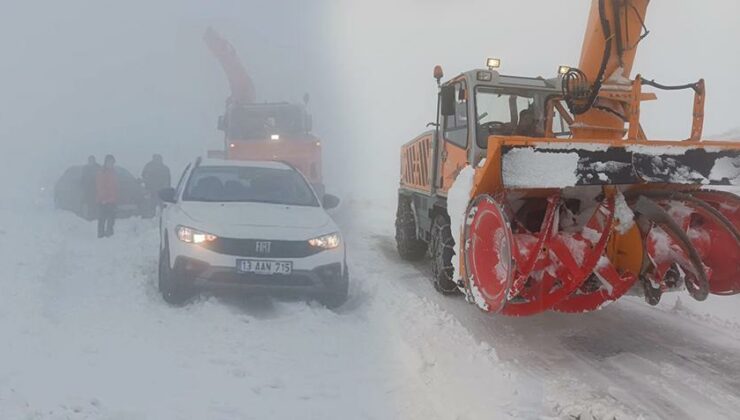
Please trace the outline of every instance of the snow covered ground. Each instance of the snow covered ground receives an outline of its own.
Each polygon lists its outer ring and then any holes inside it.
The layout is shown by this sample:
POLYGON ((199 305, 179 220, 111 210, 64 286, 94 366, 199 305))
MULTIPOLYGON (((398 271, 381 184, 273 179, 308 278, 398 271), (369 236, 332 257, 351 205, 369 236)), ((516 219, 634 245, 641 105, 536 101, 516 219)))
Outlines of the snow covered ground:
MULTIPOLYGON (((399 279, 418 295, 437 303, 462 324, 477 339, 492 346, 505 367, 524 377, 534 378, 538 385, 534 393, 543 398, 544 404, 557 418, 606 419, 659 418, 692 419, 698 418, 727 419, 736 418, 740 405, 740 297, 712 297, 703 303, 695 302, 686 294, 668 295, 656 309, 637 298, 624 298, 595 313, 576 315, 549 313, 527 318, 491 317, 460 299, 439 296, 428 283, 429 269, 425 262, 415 266, 426 275, 399 279)), ((371 225, 376 232, 376 245, 384 250, 389 261, 399 261, 394 249, 392 211, 390 207, 384 212, 373 212, 376 216, 371 225)))
POLYGON ((437 296, 428 280, 428 267, 400 262, 393 247, 393 207, 369 202, 347 202, 336 215, 349 244, 353 282, 350 301, 336 313, 313 303, 206 296, 182 309, 165 305, 156 291, 156 221, 121 220, 115 238, 94 240, 94 226, 65 213, 54 212, 45 205, 0 203, 0 260, 4 268, 0 283, 0 419, 310 419, 644 418, 733 418, 740 410, 740 298, 718 298, 699 306, 683 295, 679 306, 670 301, 655 309, 636 299, 625 299, 597 313, 578 316, 551 314, 521 320, 487 316, 460 298, 437 296))
POLYGON ((353 255, 354 284, 351 301, 337 314, 313 303, 206 297, 183 309, 166 306, 156 291, 156 225, 154 221, 128 220, 119 223, 116 236, 108 240, 94 240, 94 226, 71 215, 38 208, 4 208, 0 212, 0 252, 4 268, 0 283, 0 332, 0 419, 170 419, 327 418, 416 419, 480 418, 482 412, 504 417, 542 412, 536 397, 528 404, 516 403, 529 395, 519 377, 499 365, 493 348, 478 342, 454 318, 432 303, 411 293, 395 282, 393 277, 415 275, 412 267, 396 271, 360 245, 353 255))

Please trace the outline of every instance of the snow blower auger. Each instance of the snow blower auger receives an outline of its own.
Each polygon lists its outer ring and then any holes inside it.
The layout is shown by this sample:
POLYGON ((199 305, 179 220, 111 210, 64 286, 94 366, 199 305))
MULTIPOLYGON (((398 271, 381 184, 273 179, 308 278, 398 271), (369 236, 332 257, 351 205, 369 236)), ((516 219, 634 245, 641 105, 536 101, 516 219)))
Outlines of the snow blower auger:
POLYGON ((648 35, 644 22, 649 0, 593 0, 579 68, 559 67, 558 76, 550 79, 499 75, 500 59, 488 59, 488 68, 468 71, 442 84, 443 72, 438 65, 433 72, 439 87, 437 121, 430 130, 403 146, 396 239, 401 256, 406 259, 431 258, 434 287, 445 294, 460 292, 485 311, 521 317, 548 311, 576 313, 596 310, 628 293, 642 295, 649 304, 657 304, 664 292, 686 290, 694 299, 705 300, 709 294, 728 295, 740 293, 740 198, 731 192, 712 191, 713 186, 740 187, 740 142, 702 140, 705 92, 704 80, 681 86, 668 86, 637 76, 630 78, 638 44, 648 35), (686 89, 694 92, 692 130, 688 139, 675 141, 648 140, 640 122, 640 102, 658 99, 655 93, 642 91, 647 86, 656 89, 686 89))

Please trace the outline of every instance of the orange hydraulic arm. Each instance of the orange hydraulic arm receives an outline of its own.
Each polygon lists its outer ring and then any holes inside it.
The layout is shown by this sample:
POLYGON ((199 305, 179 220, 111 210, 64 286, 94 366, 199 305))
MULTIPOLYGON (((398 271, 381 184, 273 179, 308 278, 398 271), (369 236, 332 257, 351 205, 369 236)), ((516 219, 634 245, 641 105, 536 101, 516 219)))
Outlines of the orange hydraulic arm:
POLYGON ((204 36, 204 40, 212 53, 219 61, 228 79, 231 91, 231 96, 229 100, 233 103, 254 103, 256 99, 255 87, 244 66, 241 62, 234 48, 228 41, 224 39, 212 28, 208 28, 204 36))
POLYGON ((574 137, 583 137, 607 139, 620 139, 624 137, 625 118, 628 113, 623 102, 613 100, 599 95, 601 89, 604 84, 620 84, 631 86, 630 77, 638 45, 647 33, 644 22, 649 0, 592 0, 592 4, 582 50, 579 69, 574 69, 565 76, 564 83, 568 83, 571 96, 569 106, 574 114, 577 125, 588 129, 574 131, 574 137))

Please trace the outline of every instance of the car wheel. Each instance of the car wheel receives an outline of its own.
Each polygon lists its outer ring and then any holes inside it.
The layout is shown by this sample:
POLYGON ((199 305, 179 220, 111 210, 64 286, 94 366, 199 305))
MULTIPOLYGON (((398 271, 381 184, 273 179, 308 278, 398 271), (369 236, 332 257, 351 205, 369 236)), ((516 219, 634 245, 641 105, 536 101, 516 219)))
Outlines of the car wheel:
POLYGON ((454 246, 454 240, 451 233, 450 222, 442 215, 437 215, 434 220, 431 233, 430 244, 429 250, 431 255, 432 263, 433 283, 436 290, 443 294, 455 294, 460 291, 453 279, 454 273, 454 268, 452 264, 452 259, 455 255, 454 246))
POLYGON ((417 231, 416 218, 409 198, 399 194, 396 221, 396 240, 398 253, 403 259, 411 261, 418 260, 425 256, 427 248, 427 244, 423 241, 417 238, 417 231))
POLYGON ((345 271, 340 281, 331 285, 319 299, 320 303, 330 309, 336 309, 346 302, 348 297, 349 285, 349 276, 348 271, 345 267, 345 271))
POLYGON ((160 251, 158 277, 158 286, 164 300, 171 305, 181 305, 187 302, 193 295, 191 288, 178 279, 175 272, 171 269, 169 247, 166 241, 163 249, 160 251))

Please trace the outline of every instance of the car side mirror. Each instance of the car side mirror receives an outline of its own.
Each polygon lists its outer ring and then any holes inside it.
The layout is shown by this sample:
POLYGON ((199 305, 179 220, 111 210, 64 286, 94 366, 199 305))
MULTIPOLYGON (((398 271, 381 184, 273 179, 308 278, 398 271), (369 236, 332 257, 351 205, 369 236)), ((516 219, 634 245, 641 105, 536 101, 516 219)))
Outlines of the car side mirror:
POLYGON ((450 116, 455 115, 456 102, 455 93, 455 89, 454 85, 448 85, 440 88, 440 112, 442 116, 450 116))
POLYGON ((328 210, 331 209, 338 207, 340 203, 340 199, 337 197, 333 195, 329 194, 325 194, 323 197, 323 207, 328 210))
POLYGON ((176 203, 176 190, 173 188, 167 188, 159 191, 158 195, 161 200, 166 203, 172 203, 172 204, 176 203))

